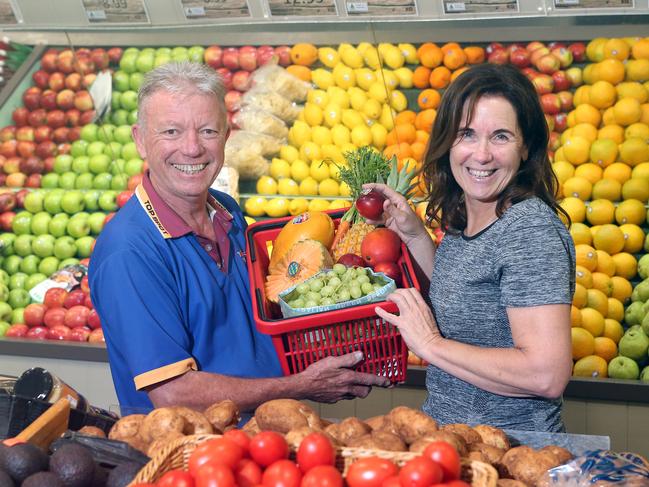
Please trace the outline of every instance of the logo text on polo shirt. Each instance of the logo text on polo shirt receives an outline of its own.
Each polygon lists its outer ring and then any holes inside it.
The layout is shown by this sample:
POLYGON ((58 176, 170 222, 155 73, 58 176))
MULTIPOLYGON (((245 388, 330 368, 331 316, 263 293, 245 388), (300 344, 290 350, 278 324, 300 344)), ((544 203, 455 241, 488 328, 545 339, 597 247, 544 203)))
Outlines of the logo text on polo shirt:
POLYGON ((160 220, 150 200, 146 191, 142 185, 138 185, 135 192, 138 199, 141 205, 145 210, 149 216, 151 220, 156 226, 163 237, 164 238, 171 238, 170 234, 163 225, 160 220))

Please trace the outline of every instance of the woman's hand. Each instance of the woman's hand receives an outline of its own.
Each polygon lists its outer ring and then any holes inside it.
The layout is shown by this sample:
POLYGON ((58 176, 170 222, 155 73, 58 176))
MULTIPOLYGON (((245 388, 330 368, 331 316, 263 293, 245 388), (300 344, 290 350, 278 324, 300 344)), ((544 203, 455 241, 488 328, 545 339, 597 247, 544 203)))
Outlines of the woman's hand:
POLYGON ((387 300, 395 303, 399 310, 399 315, 392 314, 379 307, 374 308, 377 315, 398 328, 409 349, 421 358, 425 358, 429 353, 431 348, 443 339, 440 333, 435 319, 429 307, 418 290, 411 288, 405 288, 396 290, 388 296, 387 300))
POLYGON ((388 228, 396 233, 407 246, 412 242, 417 239, 427 235, 425 227, 421 220, 410 207, 404 196, 400 194, 384 184, 374 183, 363 184, 363 190, 373 190, 380 193, 386 198, 383 205, 384 215, 382 220, 365 220, 370 224, 383 224, 388 228))

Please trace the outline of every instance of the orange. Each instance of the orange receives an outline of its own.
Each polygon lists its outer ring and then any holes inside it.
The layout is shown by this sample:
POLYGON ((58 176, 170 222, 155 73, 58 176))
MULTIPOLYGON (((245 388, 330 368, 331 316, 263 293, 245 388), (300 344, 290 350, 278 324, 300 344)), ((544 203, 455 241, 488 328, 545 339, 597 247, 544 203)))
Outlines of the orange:
MULTIPOLYGON (((608 313, 608 296, 604 292, 596 288, 587 289, 587 308, 591 308, 597 311, 602 315, 602 320, 608 313)), ((594 336, 600 335, 591 330, 594 336)), ((595 283, 595 280, 592 281, 595 283)), ((602 325, 603 327, 603 320, 602 325)))
POLYGON ((580 265, 592 272, 597 268, 597 261, 598 257, 596 252, 594 248, 588 245, 583 244, 579 244, 575 246, 576 256, 576 261, 577 265, 580 265))
POLYGON ((295 64, 303 66, 309 66, 315 62, 318 58, 318 50, 313 44, 307 43, 298 43, 291 47, 290 53, 291 61, 295 64))
MULTIPOLYGON (((610 255, 606 252, 602 250, 596 250, 598 258, 598 263, 595 272, 602 273, 612 278, 615 274, 615 263, 610 255)), ((611 284, 611 291, 612 289, 612 282, 611 284)))
POLYGON ((632 286, 628 279, 617 275, 611 278, 613 286, 612 298, 616 299, 623 303, 624 303, 631 297, 632 293, 632 286))
POLYGON ((635 59, 649 59, 649 38, 645 38, 637 41, 631 48, 632 56, 635 59))
POLYGON ((308 67, 300 65, 294 64, 287 67, 286 71, 292 75, 303 81, 310 82, 312 78, 311 70, 308 67))
POLYGON ((467 62, 470 64, 479 64, 484 62, 485 58, 485 52, 483 48, 478 46, 468 46, 464 48, 464 52, 467 58, 467 62))
POLYGON ((598 129, 591 124, 587 122, 579 122, 574 125, 571 129, 571 136, 577 136, 581 137, 585 139, 592 144, 597 138, 598 133, 598 129))
POLYGON ((611 223, 614 221, 615 205, 611 201, 603 199, 597 199, 592 201, 588 204, 587 209, 586 218, 591 225, 602 225, 611 223))
POLYGON ((576 265, 575 274, 575 279, 577 283, 583 286, 587 289, 591 288, 593 284, 593 280, 591 271, 580 265, 576 265))
POLYGON ((431 71, 429 78, 429 82, 431 87, 437 89, 444 89, 449 85, 451 78, 452 72, 445 66, 438 66, 431 71))
POLYGON ((590 87, 589 94, 589 103, 596 108, 603 109, 610 107, 616 102, 617 96, 616 88, 608 81, 601 80, 596 82, 590 87))
MULTIPOLYGON (((633 255, 626 252, 620 252, 612 256, 616 266, 616 275, 624 278, 628 280, 632 279, 636 276, 637 272, 637 259, 633 255)), ((614 282, 614 290, 613 297, 617 297, 615 291, 615 280, 614 282)))
POLYGON ((602 224, 593 238, 593 245, 596 249, 605 251, 612 256, 622 251, 625 245, 625 237, 623 231, 617 225, 611 224, 602 224))
POLYGON ((637 99, 629 97, 619 99, 613 106, 613 110, 616 123, 623 126, 627 126, 640 121, 642 114, 641 104, 637 99))
POLYGON ((575 283, 575 291, 573 297, 573 305, 579 309, 583 308, 586 304, 587 300, 587 291, 585 287, 578 283, 575 283))
POLYGON ((601 179, 594 184, 592 190, 592 199, 603 199, 611 201, 619 201, 621 198, 622 188, 622 184, 616 180, 612 179, 601 179))
POLYGON ((616 38, 612 38, 605 41, 603 49, 604 57, 608 59, 616 59, 622 61, 626 60, 629 56, 631 50, 629 45, 622 39, 616 38))
POLYGON ((624 64, 619 59, 605 59, 597 64, 597 74, 599 79, 607 81, 614 85, 616 85, 623 81, 625 77, 625 71, 624 64))
MULTIPOLYGON (((612 319, 616 321, 621 322, 624 318, 624 306, 622 302, 612 297, 608 297, 608 312, 605 318, 608 319, 612 319)), ((606 326, 605 329, 606 332, 606 326)))
POLYGON ((571 225, 570 229, 570 233, 573 239, 575 245, 580 244, 584 244, 591 245, 592 241, 592 236, 590 230, 588 226, 580 222, 576 222, 571 225))
POLYGON ((427 133, 430 133, 437 114, 436 109, 428 109, 418 112, 415 122, 415 127, 419 130, 421 130, 427 133))
POLYGON ((411 110, 405 110, 397 114, 394 121, 395 125, 406 124, 414 124, 415 119, 417 114, 411 110))
POLYGON ((573 376, 579 377, 600 378, 607 378, 608 365, 605 359, 597 355, 586 355, 576 361, 573 367, 573 376))
POLYGON ((645 206, 640 200, 634 199, 628 199, 623 201, 616 207, 615 214, 616 221, 619 225, 628 224, 641 225, 645 222, 646 214, 645 206))
POLYGON ((645 238, 644 232, 640 226, 629 223, 620 225, 620 228, 624 236, 624 246, 623 251, 632 254, 639 253, 643 249, 645 238))
POLYGON ((594 338, 594 354, 602 358, 608 362, 617 355, 618 351, 617 348, 617 344, 610 338, 602 336, 594 338))
POLYGON ((602 336, 609 338, 617 344, 620 340, 624 333, 624 329, 619 321, 613 319, 607 318, 605 321, 605 328, 602 336))
POLYGON ((603 178, 608 179, 612 179, 617 181, 621 184, 624 184, 627 180, 631 178, 632 170, 630 166, 626 164, 619 162, 615 162, 610 165, 604 168, 603 178))
POLYGON ((583 201, 590 199, 592 192, 592 184, 587 179, 579 177, 571 177, 563 183, 563 194, 567 197, 575 197, 580 199, 583 201))
MULTIPOLYGON (((611 277, 604 273, 595 271, 596 272, 591 273, 592 283, 592 288, 600 291, 605 294, 607 298, 611 296, 613 288, 612 284, 611 277)), ((608 307, 607 309, 607 315, 608 313, 608 307)))
POLYGON ((464 51, 458 46, 449 49, 444 55, 443 62, 445 66, 451 70, 455 70, 465 65, 467 57, 464 51))
POLYGON ((573 223, 580 223, 584 222, 586 214, 586 206, 583 200, 575 197, 570 196, 563 199, 560 204, 563 209, 568 213, 573 223))
POLYGON ((649 198, 649 180, 638 178, 633 178, 633 177, 625 182, 622 187, 622 196, 624 200, 631 199, 636 199, 642 201, 647 201, 649 198))
POLYGON ((434 43, 427 42, 423 44, 418 48, 417 53, 420 63, 424 66, 428 68, 433 68, 439 66, 442 62, 444 55, 443 51, 434 43))
POLYGON ((593 184, 597 183, 602 177, 603 173, 603 169, 598 165, 592 162, 588 162, 580 165, 575 169, 574 176, 578 177, 582 177, 588 180, 593 184))
MULTIPOLYGON (((409 144, 415 141, 416 135, 416 130, 414 125, 408 124, 400 124, 395 126, 393 130, 396 136, 397 143, 404 143, 404 142, 409 144)), ((413 156, 411 152, 407 157, 413 156)))
POLYGON ((465 66, 453 71, 453 72, 451 76, 451 82, 452 82, 459 76, 469 68, 465 66))
POLYGON ((461 46, 456 42, 447 42, 441 47, 442 53, 446 54, 452 50, 461 49, 461 46))
POLYGON ((575 119, 576 123, 588 123, 596 127, 600 126, 601 119, 601 115, 598 109, 593 106, 589 104, 583 104, 575 107, 575 119))
POLYGON ((421 91, 417 99, 420 109, 427 109, 431 108, 436 109, 439 105, 441 97, 438 91, 434 89, 425 89, 421 91))
POLYGON ((421 142, 416 141, 411 144, 411 150, 413 155, 412 157, 418 161, 421 162, 425 153, 427 145, 426 144, 421 142))
MULTIPOLYGON (((428 143, 429 137, 429 133, 425 131, 418 128, 417 129, 416 134, 416 142, 420 142, 426 144, 428 143)), ((415 126, 417 127, 417 125, 415 120, 415 126)))
MULTIPOLYGON (((582 317, 582 322, 581 327, 590 332, 593 337, 599 336, 603 333, 605 324, 604 314, 588 305, 580 310, 582 317)), ((592 292, 597 290, 588 290, 592 292)))
POLYGON ((413 86, 420 89, 428 88, 430 85, 429 79, 431 74, 431 70, 424 66, 419 66, 414 70, 412 78, 413 86))
POLYGON ((611 124, 603 127, 599 129, 598 134, 598 139, 605 139, 607 138, 613 140, 617 144, 621 144, 624 140, 624 128, 619 125, 615 124, 611 124))
POLYGON ((594 352, 594 337, 585 329, 581 327, 571 327, 572 351, 572 355, 573 359, 577 360, 583 357, 590 355, 594 352))
POLYGON ((412 156, 412 151, 409 143, 401 142, 403 143, 389 145, 389 146, 385 148, 383 152, 386 157, 391 158, 395 156, 400 159, 412 156))
POLYGON ((581 325, 581 313, 579 309, 573 305, 571 305, 571 326, 573 327, 577 327, 581 325))

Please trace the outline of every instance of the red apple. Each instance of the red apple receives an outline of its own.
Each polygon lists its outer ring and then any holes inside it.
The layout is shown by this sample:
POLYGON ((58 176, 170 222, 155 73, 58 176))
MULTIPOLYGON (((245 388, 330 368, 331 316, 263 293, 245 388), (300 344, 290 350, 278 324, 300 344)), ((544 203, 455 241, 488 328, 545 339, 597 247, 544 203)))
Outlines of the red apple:
POLYGON ((574 108, 573 101, 573 96, 572 92, 568 91, 561 91, 556 94, 560 98, 561 108, 562 112, 568 112, 574 108))
POLYGON ((68 291, 62 288, 55 287, 47 290, 44 296, 43 304, 48 308, 63 308, 63 303, 68 295, 68 291))
POLYGON ((582 85, 583 81, 583 76, 582 71, 579 67, 573 66, 566 70, 566 75, 570 78, 572 87, 575 88, 582 85))
POLYGON ((559 113, 561 109, 561 104, 558 96, 554 93, 548 93, 541 95, 540 100, 543 111, 547 114, 554 115, 559 113))
POLYGON ((366 264, 363 258, 358 255, 352 253, 348 253, 343 255, 338 259, 337 263, 343 264, 347 267, 365 267, 366 264))
POLYGON ((526 50, 525 46, 521 43, 512 43, 506 47, 506 49, 510 56, 514 52, 520 50, 526 50))
POLYGON ((105 340, 103 330, 100 328, 96 328, 98 329, 93 329, 93 330, 88 337, 88 342, 91 343, 105 343, 105 340))
POLYGON ((41 125, 34 129, 34 141, 38 143, 51 139, 52 130, 49 126, 45 125, 41 125))
POLYGON ((67 137, 67 141, 71 143, 79 139, 80 139, 80 135, 82 127, 80 126, 76 126, 69 128, 69 129, 67 137))
POLYGON ((560 70, 552 73, 552 77, 554 81, 554 90, 558 92, 559 91, 565 91, 571 89, 572 83, 570 79, 565 71, 560 70))
POLYGON ((74 60, 74 70, 84 76, 95 71, 95 65, 89 55, 77 55, 74 60))
MULTIPOLYGON (((58 154, 67 154, 70 152, 71 146, 69 143, 65 142, 57 144, 57 150, 58 154)), ((70 132, 74 129, 69 129, 71 130, 68 133, 69 136, 70 132)))
POLYGON ((547 47, 552 50, 552 49, 566 47, 565 43, 560 41, 552 41, 548 43, 547 47))
MULTIPOLYGON (((44 159, 48 157, 52 157, 58 155, 57 147, 56 143, 51 140, 46 140, 39 143, 36 147, 35 153, 38 158, 44 159)), ((44 162, 42 162, 41 166, 44 170, 44 162)), ((44 171, 35 171, 41 173, 44 171)))
MULTIPOLYGON (((20 165, 20 171, 27 175, 35 174, 39 174, 43 172, 44 168, 44 164, 43 160, 39 157, 35 156, 31 156, 23 159, 20 165)), ((43 143, 52 143, 50 141, 43 143)))
POLYGON ((79 289, 87 296, 90 292, 89 284, 89 280, 87 275, 84 275, 81 280, 80 282, 79 289))
POLYGON ((561 146, 560 135, 557 131, 553 131, 549 133, 548 149, 554 151, 555 151, 561 146))
POLYGON ((46 340, 47 338, 48 329, 45 327, 33 327, 28 330, 24 337, 28 339, 41 340, 46 340))
POLYGON ((552 54, 559 59, 560 64, 561 68, 567 68, 572 64, 573 60, 573 54, 568 48, 564 47, 556 47, 551 50, 552 54))
POLYGON ((0 129, 0 142, 2 142, 15 139, 15 134, 17 129, 15 125, 9 125, 0 129))
POLYGON ((58 53, 54 52, 46 52, 41 59, 41 68, 45 71, 50 73, 56 71, 57 67, 56 66, 58 55, 58 53))
POLYGON ((257 48, 257 62, 259 66, 265 65, 272 60, 275 55, 275 50, 272 46, 266 45, 262 45, 257 48))
POLYGON ((233 71, 238 70, 240 66, 239 61, 238 49, 234 47, 228 47, 223 50, 222 61, 223 66, 228 69, 233 71))
MULTIPOLYGON (((91 296, 88 294, 85 298, 83 305, 89 309, 94 309, 94 306, 92 302, 91 296)), ((90 259, 89 258, 85 258, 80 261, 80 264, 86 265, 86 267, 88 267, 90 263, 90 259)), ((91 249, 91 254, 94 249, 94 246, 96 242, 96 240, 92 242, 91 249)))
POLYGON ((489 54, 487 58, 487 62, 494 64, 507 64, 509 60, 509 55, 505 49, 496 49, 489 54))
POLYGON ((69 309, 74 306, 83 305, 85 297, 85 293, 80 289, 75 289, 70 291, 63 302, 63 308, 69 309))
POLYGON ((551 54, 549 49, 546 47, 540 47, 540 48, 530 52, 530 57, 532 64, 536 66, 537 61, 542 57, 546 55, 551 54))
POLYGON ((30 188, 40 188, 41 184, 42 174, 38 173, 35 173, 28 176, 25 181, 25 187, 30 188))
POLYGON ((86 326, 88 317, 90 310, 86 307, 82 305, 75 305, 68 309, 65 313, 65 325, 71 328, 76 328, 86 326))
MULTIPOLYGON (((62 126, 58 126, 53 132, 52 136, 53 140, 57 143, 63 143, 68 141, 68 134, 70 129, 68 127, 62 126)), ((49 113, 53 113, 55 112, 51 112, 49 113)))
POLYGON ((110 63, 110 59, 108 54, 106 50, 102 48, 96 48, 91 51, 90 57, 95 66, 95 68, 99 71, 107 69, 110 63))
POLYGON ((381 262, 396 262, 401 254, 401 240, 395 232, 386 228, 378 228, 366 234, 361 244, 361 256, 371 267, 381 262))
POLYGON ((55 157, 47 157, 49 158, 45 158, 44 163, 45 168, 44 173, 48 173, 53 171, 54 164, 55 160, 55 157))
POLYGON ((535 64, 536 68, 541 72, 547 74, 551 74, 557 71, 561 67, 560 62, 558 58, 552 54, 546 54, 538 59, 535 64))
POLYGON ((81 114, 79 122, 79 126, 83 126, 93 122, 96 116, 96 112, 93 108, 92 110, 84 111, 81 114))
POLYGON ((71 329, 64 325, 56 325, 48 329, 47 334, 47 339, 50 340, 69 341, 70 337, 71 329))
POLYGON ((87 90, 82 90, 77 92, 74 98, 74 107, 78 109, 79 111, 83 112, 88 111, 93 109, 94 105, 92 98, 87 90))
POLYGON ((503 45, 501 43, 497 42, 491 42, 485 49, 485 51, 488 57, 493 51, 498 50, 503 50, 505 49, 503 45))
POLYGON ((96 310, 92 309, 89 314, 88 317, 88 325, 92 330, 97 329, 101 327, 101 324, 99 316, 96 310))
POLYGON ((58 54, 56 64, 57 70, 64 74, 69 74, 75 71, 74 64, 74 53, 69 49, 65 49, 58 54))
POLYGON ((546 46, 542 42, 538 41, 531 41, 526 45, 526 49, 530 52, 536 51, 540 48, 545 48, 546 46))
POLYGON ((24 158, 29 157, 34 155, 35 153, 36 144, 32 141, 17 141, 17 152, 19 156, 24 158))
POLYGON ((27 176, 20 172, 8 174, 5 180, 5 185, 8 187, 17 188, 25 186, 27 176))
POLYGON ((582 42, 576 42, 569 45, 568 48, 572 53, 574 62, 580 63, 586 61, 586 45, 582 42))
POLYGON ((50 89, 46 89, 41 96, 40 104, 41 108, 49 111, 58 108, 56 101, 57 92, 50 89))
POLYGON ((27 125, 28 123, 29 110, 24 107, 17 107, 12 113, 12 118, 14 122, 17 127, 21 127, 27 125))
POLYGON ((65 325, 65 318, 67 310, 63 308, 59 307, 53 308, 47 308, 44 314, 43 319, 44 324, 49 328, 59 325, 65 325))
POLYGON ((554 86, 554 82, 551 76, 546 74, 540 74, 531 80, 538 94, 541 95, 547 93, 552 93, 554 86))
MULTIPOLYGON (((34 141, 35 137, 34 128, 30 126, 19 127, 16 131, 16 141, 34 141)), ((42 113, 45 114, 45 110, 41 110, 42 113)), ((36 112, 31 112, 34 113, 36 112)))
POLYGON ((81 90, 82 82, 82 76, 78 73, 74 72, 69 74, 65 78, 65 88, 69 90, 76 91, 81 90))
POLYGON ((40 107, 40 100, 42 93, 42 89, 36 86, 31 86, 23 93, 22 98, 23 103, 26 108, 30 110, 34 110, 40 107))
POLYGON ((37 326, 42 326, 45 312, 47 309, 43 304, 37 303, 33 303, 26 306, 23 313, 24 321, 26 325, 30 327, 37 326))
POLYGON ((530 66, 531 64, 530 56, 529 52, 525 49, 518 49, 511 52, 509 56, 509 62, 514 65, 520 68, 524 68, 530 66))
POLYGON ((132 176, 130 176, 127 185, 127 189, 131 191, 135 191, 136 187, 141 183, 143 178, 143 174, 135 174, 132 176))
POLYGON ((12 324, 7 330, 4 337, 11 338, 23 338, 29 330, 28 326, 24 324, 12 324))
POLYGON ((274 48, 274 53, 278 58, 278 64, 283 67, 286 67, 292 64, 290 56, 290 47, 285 45, 280 46, 274 48))
POLYGON ((235 90, 231 90, 226 93, 224 98, 225 106, 227 111, 232 112, 236 111, 240 108, 241 102, 241 98, 242 96, 240 92, 235 90))
POLYGON ((29 195, 29 190, 25 189, 21 189, 15 193, 17 207, 24 208, 24 200, 28 193, 29 195))
POLYGON ((399 266, 396 262, 380 262, 373 267, 374 272, 380 272, 384 274, 388 277, 394 280, 397 286, 400 286, 401 282, 401 270, 399 266))
MULTIPOLYGON (((12 226, 13 220, 16 214, 15 212, 11 211, 3 211, 0 215, 0 229, 6 232, 12 232, 12 226)), ((1 195, 0 198, 1 201, 1 195)))
POLYGON ((95 80, 97 76, 95 73, 88 73, 83 76, 81 87, 85 89, 89 89, 91 87, 95 80))
POLYGON ((107 52, 110 63, 117 64, 118 64, 122 56, 123 51, 122 48, 118 47, 113 47, 107 50, 107 52))
POLYGON ((17 156, 13 156, 11 157, 7 157, 3 165, 3 170, 5 174, 10 174, 15 173, 20 171, 20 163, 22 162, 22 158, 17 156))
POLYGON ((133 195, 133 191, 127 190, 126 190, 119 193, 116 198, 116 203, 119 208, 123 207, 130 199, 133 195))
POLYGON ((72 341, 86 342, 90 334, 90 329, 86 327, 79 327, 71 330, 69 340, 72 341))
POLYGON ((221 67, 223 68, 217 68, 216 71, 220 76, 223 82, 224 86, 226 90, 231 90, 232 88, 232 74, 229 69, 225 68, 221 67))
POLYGON ((217 45, 213 45, 206 48, 204 52, 204 63, 215 69, 222 67, 222 57, 223 51, 221 47, 217 45))
POLYGON ((45 125, 47 122, 47 117, 48 113, 42 108, 38 108, 38 109, 31 111, 28 117, 28 122, 31 127, 37 127, 41 125, 45 125))
POLYGON ((250 73, 246 71, 241 70, 236 72, 232 75, 232 87, 236 90, 243 92, 247 91, 250 87, 251 80, 250 73))
POLYGON ((15 157, 17 154, 17 140, 7 140, 0 143, 0 155, 7 158, 11 157, 15 157))
POLYGON ((4 213, 9 212, 15 208, 16 204, 16 199, 13 191, 5 191, 0 194, 0 212, 4 213))
POLYGON ((54 91, 59 91, 65 88, 65 76, 62 72, 58 72, 58 71, 51 74, 48 81, 49 88, 54 91))
POLYGON ((567 127, 567 114, 562 112, 557 114, 554 117, 554 130, 559 133, 561 133, 565 131, 567 127))
POLYGON ((254 71, 258 67, 257 50, 254 46, 241 46, 239 50, 238 56, 240 69, 250 72, 254 71))

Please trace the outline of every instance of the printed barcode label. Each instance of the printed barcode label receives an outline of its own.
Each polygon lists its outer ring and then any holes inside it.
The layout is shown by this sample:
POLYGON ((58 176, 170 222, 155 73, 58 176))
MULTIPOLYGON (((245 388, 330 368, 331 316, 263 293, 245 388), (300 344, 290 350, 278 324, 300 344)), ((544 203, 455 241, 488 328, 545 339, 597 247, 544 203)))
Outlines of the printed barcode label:
POLYGON ((350 2, 348 3, 347 4, 347 9, 348 13, 366 13, 369 11, 367 2, 350 2))
POLYGON ((87 10, 87 16, 89 20, 105 20, 106 18, 106 14, 104 10, 87 10))
POLYGON ((446 11, 449 12, 463 12, 467 9, 464 2, 450 2, 445 4, 446 6, 446 11))
POLYGON ((185 10, 185 16, 188 17, 200 17, 205 16, 205 11, 204 7, 186 7, 185 10))

